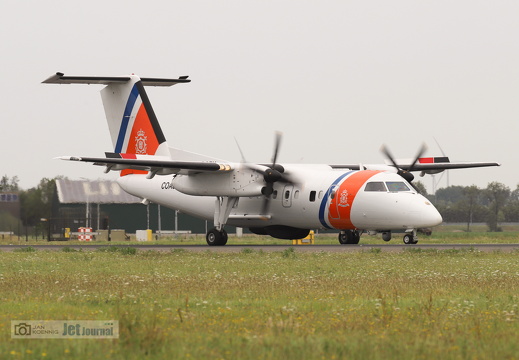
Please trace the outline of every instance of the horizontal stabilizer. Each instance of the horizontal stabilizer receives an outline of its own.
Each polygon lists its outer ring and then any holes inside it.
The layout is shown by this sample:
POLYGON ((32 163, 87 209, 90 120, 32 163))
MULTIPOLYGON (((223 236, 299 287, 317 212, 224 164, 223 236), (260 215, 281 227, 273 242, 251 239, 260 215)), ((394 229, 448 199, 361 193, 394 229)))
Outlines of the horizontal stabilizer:
MULTIPOLYGON (((109 77, 87 76, 66 76, 62 73, 58 72, 56 74, 43 81, 42 83, 49 84, 98 84, 107 85, 115 83, 125 83, 131 80, 130 76, 109 77)), ((147 78, 141 77, 140 80, 144 86, 171 86, 180 83, 188 83, 192 80, 187 79, 189 76, 182 76, 177 79, 153 78, 147 78)))

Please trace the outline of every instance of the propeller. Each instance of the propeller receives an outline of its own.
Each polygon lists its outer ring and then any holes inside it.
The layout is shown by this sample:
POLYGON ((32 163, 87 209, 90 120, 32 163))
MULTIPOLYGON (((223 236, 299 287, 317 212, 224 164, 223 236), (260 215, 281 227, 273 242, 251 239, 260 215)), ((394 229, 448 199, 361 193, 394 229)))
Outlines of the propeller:
POLYGON ((410 183, 414 180, 414 176, 411 172, 421 156, 424 154, 427 149, 427 145, 423 144, 422 145, 410 166, 409 166, 407 170, 402 169, 398 164, 388 149, 384 144, 381 149, 384 154, 391 162, 397 170, 397 174, 402 177, 410 183))
POLYGON ((275 137, 274 149, 271 161, 271 164, 252 164, 247 162, 239 145, 237 140, 235 140, 242 157, 242 162, 244 166, 263 175, 263 178, 265 182, 265 186, 260 190, 264 198, 261 210, 260 215, 268 215, 270 204, 274 190, 274 183, 279 181, 290 184, 295 184, 287 175, 283 166, 277 163, 278 156, 282 138, 282 132, 276 132, 275 137))
POLYGON ((272 195, 274 191, 274 183, 279 181, 290 182, 283 176, 284 168, 280 165, 276 163, 281 143, 282 136, 281 132, 276 132, 274 150, 271 162, 272 162, 264 172, 263 175, 266 185, 262 189, 262 193, 265 197, 264 201, 262 205, 261 215, 267 215, 269 208, 272 195))

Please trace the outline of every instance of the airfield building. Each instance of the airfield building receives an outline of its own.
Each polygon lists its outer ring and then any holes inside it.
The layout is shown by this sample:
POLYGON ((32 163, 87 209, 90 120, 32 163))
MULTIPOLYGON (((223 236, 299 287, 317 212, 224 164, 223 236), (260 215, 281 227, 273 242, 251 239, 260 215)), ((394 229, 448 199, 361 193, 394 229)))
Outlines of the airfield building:
POLYGON ((101 180, 94 181, 80 180, 57 179, 51 219, 49 219, 52 234, 63 234, 66 228, 76 231, 81 227, 90 227, 94 230, 121 229, 128 233, 134 233, 138 230, 151 229, 155 233, 159 231, 167 232, 178 231, 187 231, 205 234, 206 230, 206 221, 196 218, 156 204, 143 205, 141 199, 125 192, 115 181, 101 180))

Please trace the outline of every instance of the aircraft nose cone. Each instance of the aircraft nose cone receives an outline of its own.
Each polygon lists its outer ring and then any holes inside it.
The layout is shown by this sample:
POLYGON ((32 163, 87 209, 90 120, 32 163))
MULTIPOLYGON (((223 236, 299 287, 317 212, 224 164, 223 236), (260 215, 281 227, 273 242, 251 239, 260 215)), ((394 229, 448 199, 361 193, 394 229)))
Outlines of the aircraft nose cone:
POLYGON ((433 227, 438 225, 442 223, 442 217, 438 211, 432 203, 426 198, 420 195, 418 195, 409 202, 407 206, 408 211, 404 214, 407 219, 406 224, 408 227, 417 228, 433 227))
POLYGON ((430 218, 432 218, 432 222, 435 224, 432 226, 440 225, 443 221, 441 214, 434 208, 435 212, 434 210, 435 214, 430 218))
POLYGON ((426 201, 425 203, 426 209, 425 207, 424 218, 424 222, 428 224, 423 227, 431 227, 436 226, 441 224, 443 220, 441 215, 438 211, 430 202, 426 201))

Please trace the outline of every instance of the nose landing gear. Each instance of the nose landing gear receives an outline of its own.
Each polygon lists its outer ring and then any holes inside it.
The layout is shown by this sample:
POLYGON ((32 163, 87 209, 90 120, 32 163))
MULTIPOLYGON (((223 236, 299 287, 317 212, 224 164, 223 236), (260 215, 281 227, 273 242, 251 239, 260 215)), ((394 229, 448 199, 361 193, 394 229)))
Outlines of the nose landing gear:
POLYGON ((403 240, 404 244, 408 245, 411 244, 416 244, 418 243, 418 239, 415 233, 413 232, 414 233, 406 234, 404 235, 403 240))

